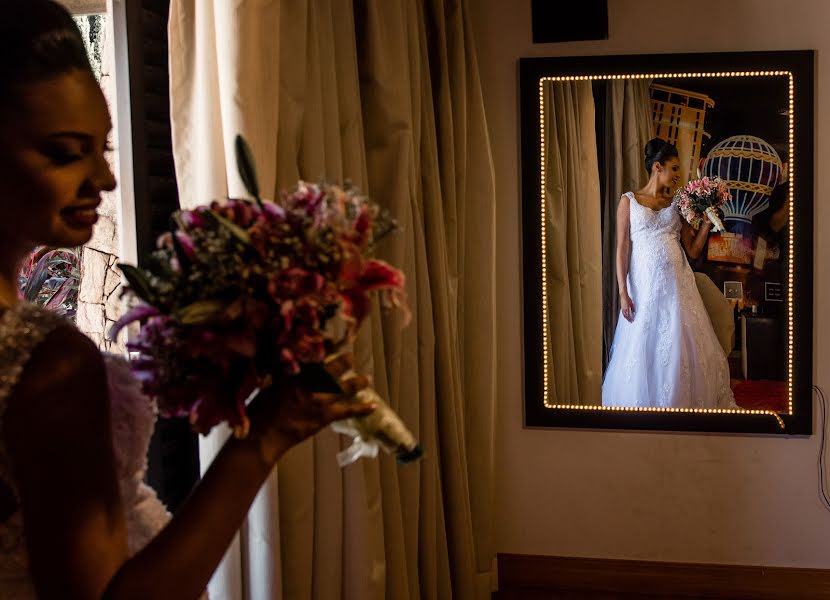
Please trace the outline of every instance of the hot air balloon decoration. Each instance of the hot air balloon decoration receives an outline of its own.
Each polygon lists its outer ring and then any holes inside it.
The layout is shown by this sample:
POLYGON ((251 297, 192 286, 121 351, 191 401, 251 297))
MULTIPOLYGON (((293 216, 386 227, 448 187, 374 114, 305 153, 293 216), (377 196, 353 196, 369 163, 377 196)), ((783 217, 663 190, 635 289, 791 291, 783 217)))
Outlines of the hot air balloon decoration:
POLYGON ((726 184, 730 190, 732 197, 723 207, 725 221, 748 225, 752 222, 753 217, 768 208, 771 193, 779 181, 782 171, 782 161, 773 147, 761 138, 748 135, 737 135, 725 139, 710 150, 703 166, 703 174, 711 178, 720 177, 726 184))

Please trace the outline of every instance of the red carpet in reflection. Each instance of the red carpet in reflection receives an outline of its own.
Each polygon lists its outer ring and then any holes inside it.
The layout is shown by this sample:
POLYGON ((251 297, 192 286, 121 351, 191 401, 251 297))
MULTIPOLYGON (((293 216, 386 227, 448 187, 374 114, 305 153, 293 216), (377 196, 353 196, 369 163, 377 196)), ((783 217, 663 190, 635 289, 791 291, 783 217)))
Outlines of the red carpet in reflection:
POLYGON ((787 382, 764 380, 740 380, 733 389, 736 403, 742 408, 760 410, 770 410, 778 412, 788 412, 787 387, 787 382))

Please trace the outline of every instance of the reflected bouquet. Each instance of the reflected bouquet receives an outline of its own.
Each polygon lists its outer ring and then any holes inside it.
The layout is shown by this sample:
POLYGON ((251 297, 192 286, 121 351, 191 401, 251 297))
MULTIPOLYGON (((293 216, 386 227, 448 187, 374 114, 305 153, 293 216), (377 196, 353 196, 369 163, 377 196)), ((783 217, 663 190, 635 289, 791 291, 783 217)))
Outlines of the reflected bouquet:
POLYGON ((71 320, 76 318, 81 269, 80 248, 72 249, 67 248, 57 249, 41 246, 34 250, 21 268, 18 277, 18 298, 38 305, 63 315, 71 320))
MULTIPOLYGON (((187 416, 196 432, 206 433, 219 423, 227 423, 239 438, 247 435, 249 426, 246 405, 251 396, 281 376, 295 377, 300 385, 313 391, 338 392, 340 388, 323 367, 325 361, 353 342, 362 323, 369 313, 372 293, 380 293, 385 307, 399 309, 408 321, 403 272, 371 256, 376 242, 395 228, 395 222, 375 204, 349 187, 301 182, 274 201, 261 200, 254 165, 246 142, 239 136, 236 141, 238 169, 252 199, 232 199, 175 213, 171 230, 159 238, 158 247, 144 269, 120 264, 128 283, 127 292, 140 300, 114 327, 111 336, 130 323, 140 321, 144 325, 128 346, 135 356, 131 365, 145 392, 157 401, 162 416, 187 416)), ((337 455, 341 466, 363 456, 375 456, 379 447, 395 455, 401 463, 420 458, 420 446, 395 413, 369 388, 357 395, 370 394, 379 407, 370 415, 333 424, 334 430, 354 436, 353 446, 337 455)))
POLYGON ((726 231, 725 227, 716 210, 721 207, 732 198, 727 185, 719 178, 702 177, 702 179, 692 180, 687 185, 676 192, 674 199, 684 219, 697 230, 706 217, 712 222, 714 232, 726 231))

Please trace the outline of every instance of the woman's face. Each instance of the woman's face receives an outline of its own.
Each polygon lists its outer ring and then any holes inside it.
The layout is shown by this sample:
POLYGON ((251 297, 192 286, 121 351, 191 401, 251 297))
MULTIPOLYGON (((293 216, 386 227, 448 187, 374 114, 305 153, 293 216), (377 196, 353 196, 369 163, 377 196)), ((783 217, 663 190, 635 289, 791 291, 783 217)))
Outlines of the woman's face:
POLYGON ((656 162, 652 171, 657 175, 657 183, 660 188, 668 188, 671 193, 676 190, 680 172, 680 164, 677 157, 673 157, 662 163, 656 162))
POLYGON ((114 189, 116 183, 106 157, 111 124, 106 101, 93 75, 85 71, 77 70, 50 80, 20 86, 14 104, 18 109, 5 109, 5 114, 0 114, 0 203, 3 215, 0 221, 0 231, 4 244, 11 244, 17 250, 39 245, 58 247, 80 246, 90 240, 97 217, 97 208, 101 202, 101 192, 114 189))

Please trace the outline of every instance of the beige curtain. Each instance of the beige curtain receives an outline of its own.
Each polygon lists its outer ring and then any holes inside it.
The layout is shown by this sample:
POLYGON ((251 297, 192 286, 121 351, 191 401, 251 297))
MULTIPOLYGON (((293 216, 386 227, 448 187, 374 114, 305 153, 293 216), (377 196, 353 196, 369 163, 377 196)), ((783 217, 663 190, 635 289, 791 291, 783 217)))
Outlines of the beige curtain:
MULTIPOLYGON (((177 168, 182 204, 192 205, 241 190, 232 159, 233 136, 239 131, 251 141, 267 192, 295 184, 298 178, 350 180, 392 211, 403 227, 381 246, 381 256, 404 268, 414 320, 403 330, 398 317, 384 315, 376 308, 356 350, 359 369, 373 374, 375 385, 419 435, 427 455, 421 463, 400 468, 387 455, 339 470, 334 457, 344 442, 329 430, 288 453, 260 494, 246 524, 210 586, 213 599, 396 598, 489 598, 494 545, 492 537, 492 487, 495 372, 494 247, 494 184, 479 79, 465 1, 359 0, 173 0, 170 26, 172 114, 177 168)), ((203 441, 202 458, 206 464, 221 443, 221 435, 203 441)))
POLYGON ((602 368, 600 198, 594 100, 590 82, 548 82, 544 83, 546 187, 546 235, 548 322, 548 353, 550 401, 555 404, 600 405, 602 368))
POLYGON ((605 181, 602 205, 603 340, 603 366, 607 365, 620 308, 616 271, 616 217, 619 200, 622 194, 642 188, 648 179, 644 164, 644 147, 653 136, 654 129, 649 90, 652 80, 608 80, 606 89, 604 147, 604 167, 605 181))

